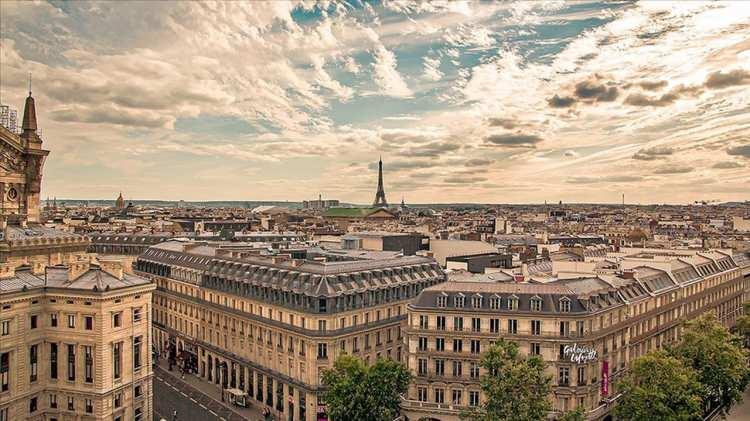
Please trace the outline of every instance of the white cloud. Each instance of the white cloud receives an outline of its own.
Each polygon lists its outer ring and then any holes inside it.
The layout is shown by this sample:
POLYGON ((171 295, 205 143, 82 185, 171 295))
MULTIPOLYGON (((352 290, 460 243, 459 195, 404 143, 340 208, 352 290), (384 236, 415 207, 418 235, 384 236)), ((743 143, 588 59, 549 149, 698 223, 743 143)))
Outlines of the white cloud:
POLYGON ((432 81, 438 81, 445 75, 439 70, 440 64, 440 58, 433 58, 425 56, 423 60, 424 70, 422 77, 427 80, 432 81))
POLYGON ((374 59, 373 66, 374 80, 380 89, 380 93, 387 96, 404 98, 413 96, 413 93, 409 88, 396 68, 397 64, 395 54, 381 45, 377 47, 373 55, 374 59))

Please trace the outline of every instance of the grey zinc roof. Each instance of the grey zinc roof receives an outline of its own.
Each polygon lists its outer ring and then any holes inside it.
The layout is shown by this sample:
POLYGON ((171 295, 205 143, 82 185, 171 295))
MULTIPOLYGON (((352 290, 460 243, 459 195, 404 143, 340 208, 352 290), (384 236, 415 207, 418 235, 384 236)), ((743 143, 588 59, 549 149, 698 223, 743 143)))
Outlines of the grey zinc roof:
POLYGON ((72 281, 68 279, 68 269, 64 267, 48 267, 45 274, 36 275, 31 273, 28 269, 17 270, 13 277, 0 279, 0 291, 9 292, 22 290, 24 286, 28 289, 47 287, 52 288, 63 288, 83 290, 91 290, 96 286, 98 290, 115 289, 151 283, 148 279, 133 274, 124 274, 121 280, 94 266, 72 281))

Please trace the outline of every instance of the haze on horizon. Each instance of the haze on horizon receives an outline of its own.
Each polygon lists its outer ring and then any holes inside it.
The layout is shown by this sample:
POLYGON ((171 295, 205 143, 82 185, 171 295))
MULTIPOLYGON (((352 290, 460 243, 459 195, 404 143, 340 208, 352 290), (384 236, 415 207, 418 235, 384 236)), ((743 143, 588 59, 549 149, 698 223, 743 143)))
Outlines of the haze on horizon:
POLYGON ((547 201, 618 203, 624 191, 627 203, 682 203, 710 199, 729 201, 750 200, 750 7, 744 2, 606 2, 434 3, 399 1, 377 3, 249 2, 0 2, 0 101, 22 111, 30 71, 45 148, 52 151, 45 164, 42 196, 113 200, 121 190, 126 197, 172 200, 300 200, 322 197, 355 203, 370 203, 375 194, 378 155, 383 155, 386 193, 389 202, 426 203, 541 203, 547 201))

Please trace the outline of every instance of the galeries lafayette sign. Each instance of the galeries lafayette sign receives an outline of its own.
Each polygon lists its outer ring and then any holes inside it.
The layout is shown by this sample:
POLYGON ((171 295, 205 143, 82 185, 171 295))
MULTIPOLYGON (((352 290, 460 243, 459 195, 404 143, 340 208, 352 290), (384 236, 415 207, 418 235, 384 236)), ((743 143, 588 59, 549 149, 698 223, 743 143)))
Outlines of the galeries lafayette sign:
POLYGON ((597 352, 594 348, 585 346, 580 346, 577 344, 573 344, 571 345, 565 345, 563 352, 564 356, 572 362, 579 364, 588 363, 597 360, 597 352))

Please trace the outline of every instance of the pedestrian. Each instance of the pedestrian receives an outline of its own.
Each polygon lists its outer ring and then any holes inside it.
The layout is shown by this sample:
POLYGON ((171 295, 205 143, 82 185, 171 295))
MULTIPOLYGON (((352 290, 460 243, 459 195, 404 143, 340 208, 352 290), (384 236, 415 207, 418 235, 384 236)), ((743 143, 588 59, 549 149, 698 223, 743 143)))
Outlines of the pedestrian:
POLYGON ((172 421, 177 421, 178 418, 177 414, 177 410, 174 410, 173 413, 172 421))

